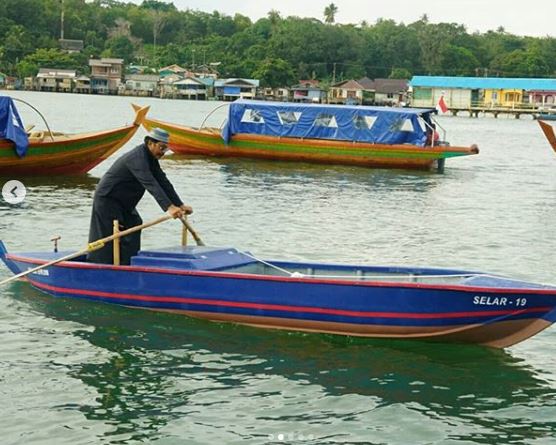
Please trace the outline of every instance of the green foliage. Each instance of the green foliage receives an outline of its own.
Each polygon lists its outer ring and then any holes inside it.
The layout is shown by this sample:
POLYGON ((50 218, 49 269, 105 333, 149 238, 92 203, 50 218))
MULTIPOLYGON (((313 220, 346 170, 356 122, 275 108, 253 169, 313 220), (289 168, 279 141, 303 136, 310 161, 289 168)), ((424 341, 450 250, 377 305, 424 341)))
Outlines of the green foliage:
POLYGON ((106 41, 105 49, 101 55, 103 57, 120 58, 124 59, 124 62, 127 63, 131 62, 133 58, 134 50, 133 44, 128 37, 124 36, 117 36, 119 37, 114 37, 106 41))
POLYGON ((262 61, 252 75, 255 78, 260 79, 262 86, 275 88, 293 84, 295 81, 295 74, 292 66, 287 61, 277 58, 279 59, 266 59, 262 61))
MULTIPOLYGON (((487 74, 502 76, 556 76, 556 39, 552 37, 537 38, 514 36, 501 28, 484 33, 469 34, 463 25, 452 23, 432 24, 426 16, 408 25, 380 19, 375 24, 365 23, 358 26, 335 24, 338 7, 332 2, 324 8, 324 23, 316 19, 293 17, 283 18, 275 8, 254 23, 246 16, 237 13, 232 17, 216 11, 210 13, 188 9, 179 11, 170 0, 145 0, 140 4, 122 0, 64 0, 64 38, 83 40, 85 48, 80 55, 69 57, 73 66, 84 72, 88 69, 87 58, 103 55, 120 58, 155 68, 174 63, 189 67, 203 63, 220 62, 219 71, 222 76, 239 77, 252 77, 258 74, 267 85, 274 85, 280 79, 318 78, 329 82, 366 76, 373 78, 382 77, 407 78, 414 74, 461 75, 487 74)), ((0 68, 8 74, 30 73, 39 68, 43 62, 59 68, 70 64, 61 52, 58 58, 37 59, 38 51, 59 48, 61 0, 0 0, 0 68)))
POLYGON ((27 56, 16 65, 17 74, 21 77, 33 76, 37 74, 39 68, 80 69, 82 62, 73 56, 56 49, 46 49, 42 48, 37 50, 33 53, 27 56))
POLYGON ((408 69, 404 68, 393 68, 392 71, 388 77, 388 78, 393 79, 409 79, 412 77, 411 73, 408 69))

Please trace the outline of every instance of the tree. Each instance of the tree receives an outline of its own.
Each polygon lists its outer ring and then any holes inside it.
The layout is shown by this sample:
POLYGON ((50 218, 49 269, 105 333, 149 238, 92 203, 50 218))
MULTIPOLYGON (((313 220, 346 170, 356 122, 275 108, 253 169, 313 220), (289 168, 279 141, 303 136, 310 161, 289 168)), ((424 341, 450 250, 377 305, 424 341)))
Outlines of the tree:
POLYGON ((16 71, 20 77, 35 76, 40 68, 76 69, 80 69, 80 63, 78 62, 68 54, 56 49, 39 49, 27 56, 16 65, 16 71))
POLYGON ((158 9, 153 9, 151 12, 152 26, 153 34, 154 60, 155 65, 158 65, 157 60, 157 51, 156 47, 157 43, 157 39, 165 25, 167 20, 167 14, 158 9))
POLYGON ((276 59, 264 59, 253 73, 254 77, 261 80, 261 85, 273 88, 289 86, 295 81, 295 74, 291 65, 283 59, 278 58, 276 59))
POLYGON ((123 35, 119 35, 121 36, 114 37, 108 40, 105 45, 105 50, 102 54, 103 57, 111 57, 120 58, 124 59, 125 63, 129 63, 133 60, 134 50, 133 43, 129 39, 129 38, 123 35))
POLYGON ((326 6, 324 11, 325 23, 329 24, 333 24, 335 21, 335 16, 338 11, 338 7, 333 3, 332 3, 327 6, 326 6))
POLYGON ((447 45, 442 52, 442 66, 445 67, 445 72, 447 72, 451 75, 458 76, 472 76, 476 67, 479 66, 479 61, 470 50, 454 45, 447 45))
POLYGON ((33 51, 32 35, 21 25, 13 25, 6 35, 6 37, 3 42, 5 57, 9 62, 16 62, 21 59, 27 54, 33 51))
POLYGON ((393 79, 409 79, 412 77, 411 73, 408 69, 404 68, 393 68, 388 78, 393 79))

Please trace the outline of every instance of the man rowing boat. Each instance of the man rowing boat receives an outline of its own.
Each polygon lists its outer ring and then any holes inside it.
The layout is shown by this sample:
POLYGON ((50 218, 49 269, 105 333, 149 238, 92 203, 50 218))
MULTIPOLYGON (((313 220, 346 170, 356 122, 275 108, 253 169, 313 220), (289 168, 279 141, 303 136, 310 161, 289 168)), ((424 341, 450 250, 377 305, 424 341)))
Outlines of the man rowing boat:
MULTIPOLYGON (((89 243, 113 234, 113 221, 118 220, 121 230, 142 224, 142 219, 135 208, 147 189, 162 209, 175 219, 192 213, 192 208, 184 204, 161 168, 158 160, 163 157, 168 148, 169 135, 164 129, 154 128, 145 138, 143 143, 122 156, 110 167, 97 186, 94 196, 89 235, 89 243)), ((121 239, 120 254, 120 264, 129 266, 131 257, 137 254, 140 249, 141 237, 141 232, 139 231, 121 239)), ((113 263, 113 250, 112 243, 108 243, 103 248, 88 253, 87 260, 94 263, 113 263)))

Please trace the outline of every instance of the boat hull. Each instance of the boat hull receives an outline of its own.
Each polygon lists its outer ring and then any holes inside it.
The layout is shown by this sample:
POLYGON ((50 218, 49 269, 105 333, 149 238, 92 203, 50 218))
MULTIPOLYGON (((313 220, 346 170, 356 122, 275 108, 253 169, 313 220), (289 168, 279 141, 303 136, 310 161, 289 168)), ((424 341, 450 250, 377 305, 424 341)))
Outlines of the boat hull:
MULTIPOLYGON (((550 326, 556 319, 556 288, 498 288, 470 285, 348 281, 289 276, 274 276, 199 270, 181 270, 165 267, 93 265, 82 262, 65 262, 28 276, 28 280, 34 287, 53 296, 75 298, 180 314, 214 321, 238 323, 265 328, 365 337, 378 337, 473 343, 502 348, 518 343, 550 326)), ((51 260, 54 256, 7 255, 4 249, 2 257, 12 272, 17 273, 51 260)), ((315 264, 303 264, 310 267, 319 266, 315 264)))
POLYGON ((477 147, 422 147, 410 145, 390 145, 314 139, 284 138, 260 135, 233 135, 228 145, 223 141, 217 129, 196 129, 191 127, 181 126, 153 119, 145 119, 143 124, 147 131, 157 126, 164 129, 170 133, 170 147, 175 153, 219 157, 232 157, 327 164, 350 165, 378 168, 394 168, 424 170, 429 170, 442 167, 444 160, 451 157, 464 156, 478 153, 477 147))
POLYGON ((20 158, 15 154, 13 142, 0 139, 0 175, 20 176, 25 175, 69 175, 84 174, 109 157, 131 139, 141 124, 146 114, 148 107, 138 109, 134 123, 128 126, 112 130, 99 132, 64 136, 54 135, 53 139, 46 132, 38 138, 31 137, 26 157, 20 158))

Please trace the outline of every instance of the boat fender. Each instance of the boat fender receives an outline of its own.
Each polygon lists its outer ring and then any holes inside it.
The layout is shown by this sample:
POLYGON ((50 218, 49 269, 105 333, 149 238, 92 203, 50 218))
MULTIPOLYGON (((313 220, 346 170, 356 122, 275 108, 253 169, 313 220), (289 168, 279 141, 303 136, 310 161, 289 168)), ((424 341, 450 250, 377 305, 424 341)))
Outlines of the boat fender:
POLYGON ((294 272, 289 275, 293 278, 301 278, 305 277, 305 275, 299 272, 294 272))

